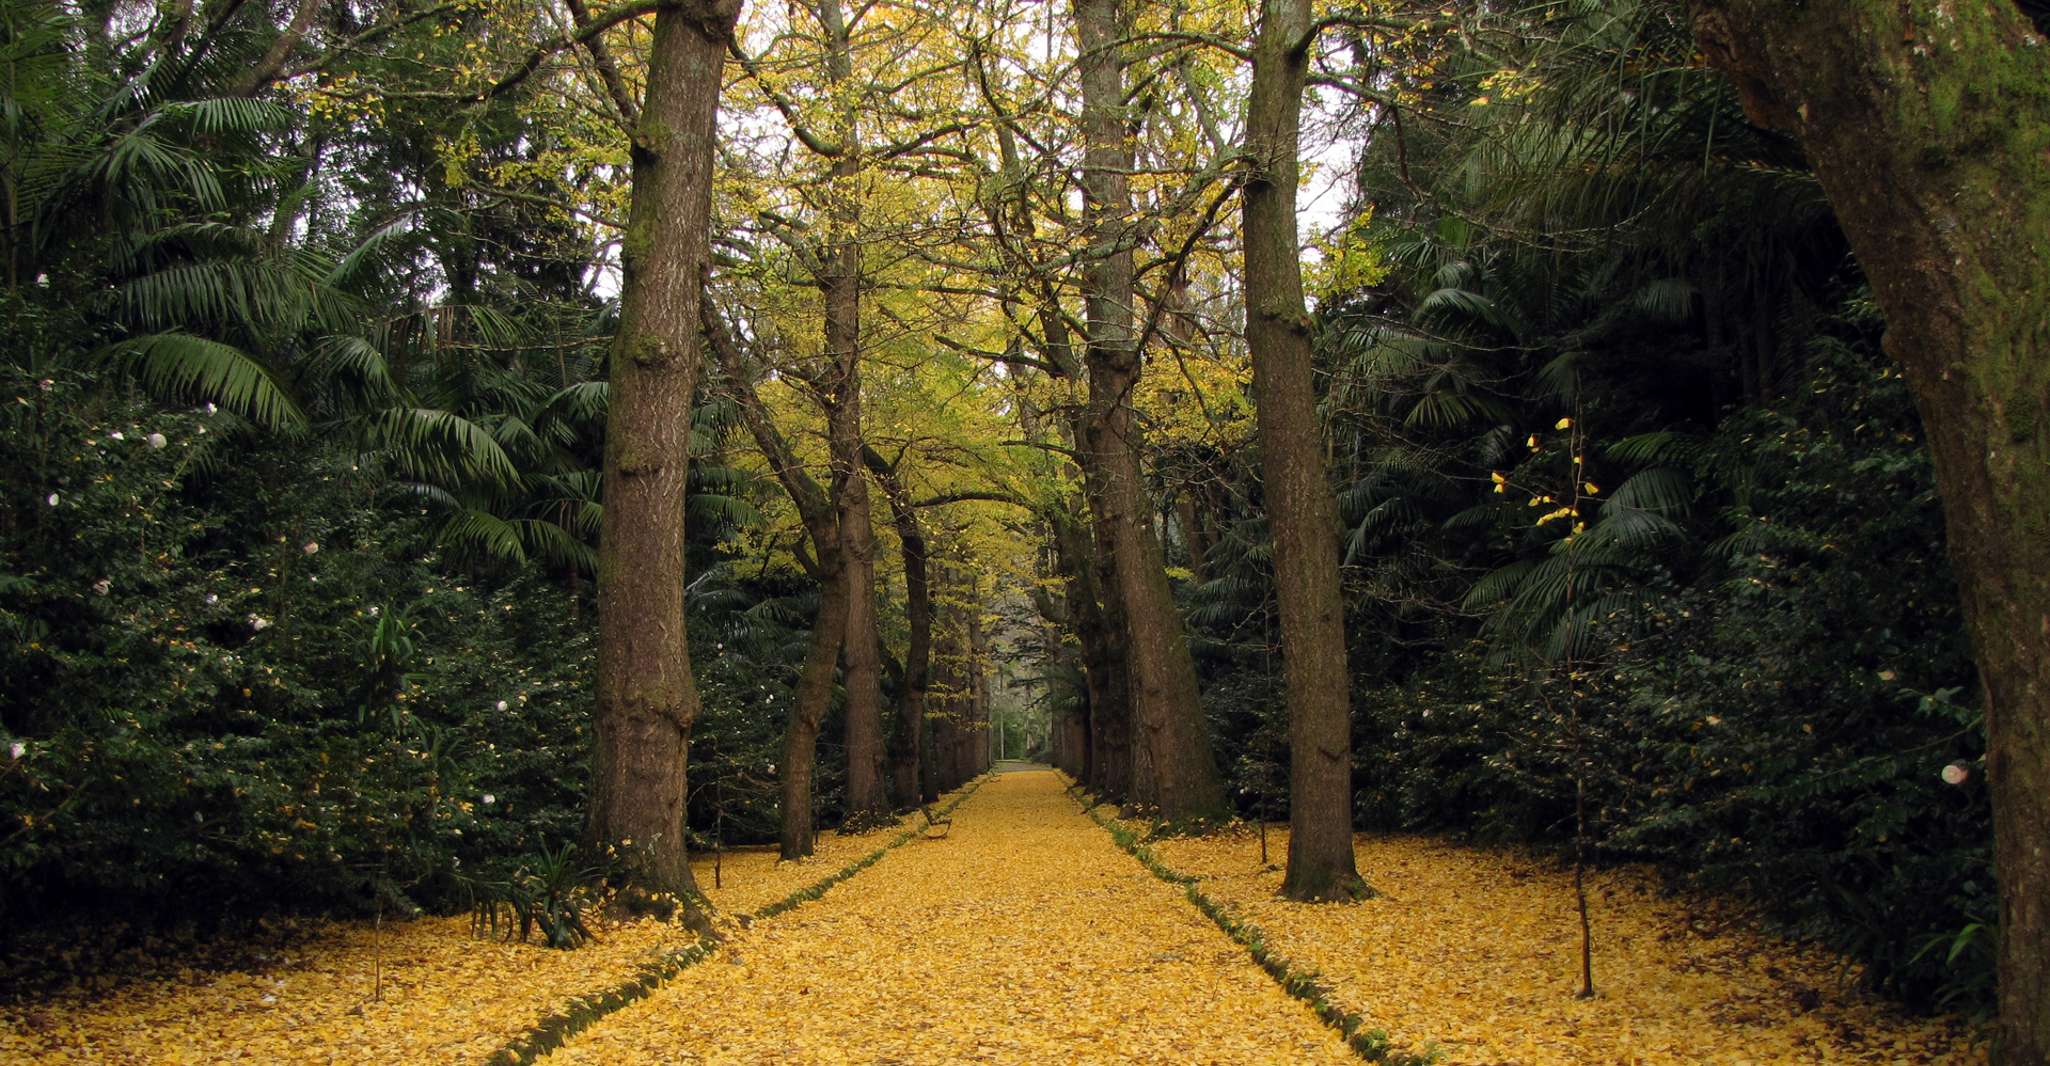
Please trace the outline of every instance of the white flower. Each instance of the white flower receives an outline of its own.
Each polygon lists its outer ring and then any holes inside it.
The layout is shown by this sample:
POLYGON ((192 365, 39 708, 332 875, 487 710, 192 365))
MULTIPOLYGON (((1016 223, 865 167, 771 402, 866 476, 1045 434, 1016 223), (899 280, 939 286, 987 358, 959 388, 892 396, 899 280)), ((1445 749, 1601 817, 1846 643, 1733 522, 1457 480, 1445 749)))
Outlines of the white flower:
POLYGON ((24 742, 17 740, 10 745, 10 755, 12 759, 18 761, 24 757, 26 750, 26 746, 24 742))
POLYGON ((489 793, 482 794, 482 802, 486 805, 494 805, 496 801, 495 794, 489 793))
POLYGON ((218 595, 214 593, 210 593, 206 595, 204 602, 209 605, 217 604, 218 600, 218 595))
POLYGON ((111 580, 108 578, 101 578, 92 587, 96 595, 103 596, 108 595, 111 590, 111 580))
POLYGON ((155 450, 160 450, 166 447, 168 443, 167 437, 162 432, 153 432, 148 435, 147 440, 149 447, 155 450))
POLYGON ((507 710, 509 705, 506 700, 501 699, 496 702, 495 707, 497 711, 503 712, 507 710))
POLYGON ((368 615, 371 617, 378 617, 380 613, 380 607, 377 605, 373 605, 368 608, 368 615))
POLYGON ((119 430, 113 431, 108 434, 109 439, 116 441, 121 441, 125 440, 125 435, 119 430))
POLYGON ((319 543, 313 541, 309 541, 304 545, 302 549, 305 554, 310 556, 317 553, 320 549, 319 543))
POLYGON ((1945 766, 1941 772, 1941 778, 1947 784, 1955 786, 1963 784, 1970 776, 1969 770, 1962 764, 1954 762, 1945 766))
POLYGON ((60 497, 58 493, 52 492, 47 496, 46 501, 47 505, 54 508, 60 505, 60 497))
POLYGON ((218 406, 212 402, 208 402, 203 408, 206 414, 210 416, 218 412, 218 406))
POLYGON ((248 621, 253 631, 260 631, 267 628, 273 623, 268 620, 253 613, 248 616, 248 621))

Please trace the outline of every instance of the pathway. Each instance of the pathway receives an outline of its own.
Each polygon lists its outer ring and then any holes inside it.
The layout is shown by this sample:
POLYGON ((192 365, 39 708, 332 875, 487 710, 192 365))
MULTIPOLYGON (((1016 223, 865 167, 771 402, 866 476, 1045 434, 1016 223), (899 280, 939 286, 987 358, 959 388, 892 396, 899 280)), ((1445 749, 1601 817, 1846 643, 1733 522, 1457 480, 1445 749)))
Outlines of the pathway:
POLYGON ((704 1063, 1356 1063, 1336 1034, 1280 989, 1172 887, 1153 878, 1086 817, 1050 770, 1023 770, 995 776, 956 811, 950 836, 908 844, 814 903, 755 926, 715 958, 690 969, 650 997, 604 1019, 545 1061, 704 1063))

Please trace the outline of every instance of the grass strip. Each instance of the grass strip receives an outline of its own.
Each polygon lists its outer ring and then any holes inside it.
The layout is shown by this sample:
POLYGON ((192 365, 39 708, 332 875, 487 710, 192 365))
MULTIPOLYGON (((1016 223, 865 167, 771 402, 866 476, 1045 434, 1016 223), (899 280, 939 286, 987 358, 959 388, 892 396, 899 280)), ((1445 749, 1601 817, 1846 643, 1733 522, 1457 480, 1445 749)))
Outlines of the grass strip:
POLYGON ((1267 945, 1265 934, 1258 926, 1238 919, 1200 889, 1196 878, 1173 869, 1160 860, 1133 829, 1098 813, 1099 801, 1078 792, 1076 796, 1086 814, 1109 834, 1117 844, 1160 880, 1181 887, 1190 903, 1242 948, 1286 993, 1308 1005, 1323 1022, 1340 1033, 1349 1048, 1363 1060, 1385 1066, 1430 1066, 1436 1056, 1396 1049, 1386 1031, 1368 1027, 1360 1014, 1346 1010, 1331 1000, 1332 987, 1316 972, 1298 967, 1267 945))
MULTIPOLYGON (((562 1008, 507 1042, 486 1060, 487 1066, 526 1066, 565 1045, 570 1039, 607 1016, 647 996, 680 973, 716 953, 719 948, 738 938, 738 934, 726 940, 704 938, 641 965, 633 977, 604 991, 572 998, 562 1008)), ((924 834, 924 825, 906 828, 884 844, 822 879, 742 916, 745 925, 775 917, 823 896, 833 887, 880 861, 887 853, 924 834)), ((987 774, 969 783, 965 789, 937 811, 948 815, 989 779, 987 774)))

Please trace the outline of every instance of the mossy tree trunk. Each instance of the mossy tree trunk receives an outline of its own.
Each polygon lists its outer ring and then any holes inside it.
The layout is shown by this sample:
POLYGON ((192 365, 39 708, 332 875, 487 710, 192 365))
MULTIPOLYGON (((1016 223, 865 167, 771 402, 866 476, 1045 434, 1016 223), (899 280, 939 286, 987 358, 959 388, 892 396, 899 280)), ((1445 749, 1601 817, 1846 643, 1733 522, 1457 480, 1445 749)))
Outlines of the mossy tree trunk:
POLYGON ((1798 4, 1775 0, 1693 0, 1694 27, 1705 54, 1734 80, 1752 121, 1794 135, 1807 152, 1887 320, 1886 349, 1904 370, 1921 412, 1944 505, 1948 540, 1983 686, 1997 869, 2001 898, 1996 1061, 2013 1066, 2050 1064, 2050 48, 2018 7, 2004 0, 1844 0, 1798 4))
POLYGON ((709 216, 716 115, 727 36, 741 6, 737 1, 676 3, 657 12, 649 51, 646 93, 633 131, 631 200, 624 243, 620 322, 609 360, 610 398, 603 473, 604 516, 598 555, 599 646, 596 685, 596 747, 585 836, 589 846, 620 848, 641 893, 697 898, 685 842, 686 760, 690 730, 700 707, 687 646, 684 597, 684 504, 692 399, 700 374, 699 295, 709 258, 709 216))
POLYGON ((1246 115, 1247 178, 1242 192, 1247 338, 1251 355, 1265 508, 1270 516, 1290 741, 1290 836, 1283 894, 1300 901, 1353 899, 1367 891, 1356 869, 1353 849, 1349 685, 1339 567, 1336 503, 1325 469, 1323 441, 1316 410, 1310 326, 1301 280, 1295 197, 1300 175, 1299 122, 1310 48, 1308 0, 1265 0, 1255 44, 1251 90, 1246 115))

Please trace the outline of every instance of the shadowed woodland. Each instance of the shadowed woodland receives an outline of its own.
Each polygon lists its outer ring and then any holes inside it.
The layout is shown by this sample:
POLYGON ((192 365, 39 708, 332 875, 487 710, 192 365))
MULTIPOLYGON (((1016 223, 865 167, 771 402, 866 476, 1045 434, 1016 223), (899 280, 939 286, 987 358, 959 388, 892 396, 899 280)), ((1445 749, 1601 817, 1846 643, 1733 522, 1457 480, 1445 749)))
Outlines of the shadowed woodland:
POLYGON ((1535 0, 1526 4, 629 0, 0 0, 0 1061, 1201 1061, 2050 1063, 2050 167, 2050 11, 2014 1, 1535 0))

